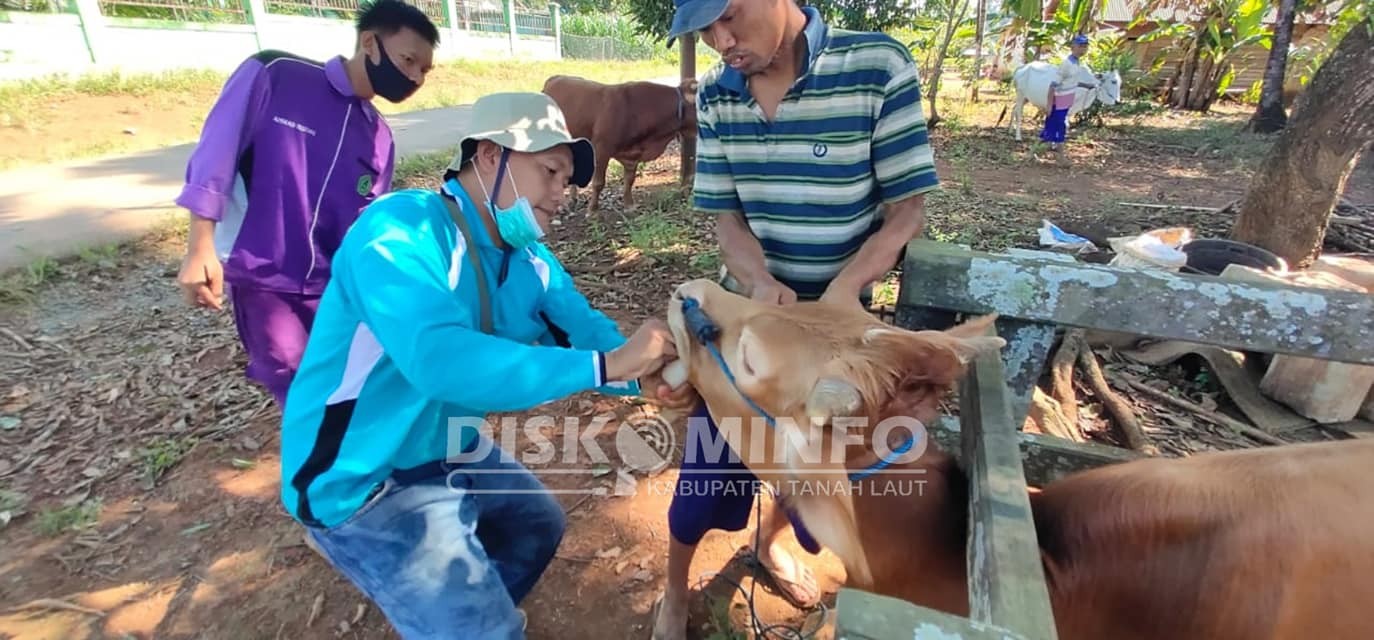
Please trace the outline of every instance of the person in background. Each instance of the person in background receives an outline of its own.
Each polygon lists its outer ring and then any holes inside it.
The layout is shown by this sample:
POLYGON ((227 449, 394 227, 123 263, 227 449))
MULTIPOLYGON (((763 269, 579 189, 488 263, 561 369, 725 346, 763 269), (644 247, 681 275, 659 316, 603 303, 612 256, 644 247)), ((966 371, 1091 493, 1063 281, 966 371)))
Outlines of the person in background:
MULTIPOLYGON (((812 299, 839 305, 863 305, 873 285, 900 261, 906 246, 924 227, 924 195, 939 186, 922 108, 916 67, 908 49, 886 34, 830 28, 815 8, 798 6, 795 0, 677 0, 670 38, 697 31, 703 43, 721 54, 722 62, 702 76, 698 92, 698 151, 692 208, 714 218, 728 290, 774 305, 812 299)), ((704 444, 721 438, 703 403, 689 418, 684 460, 668 514, 670 538, 665 592, 654 621, 654 638, 682 639, 687 629, 689 567, 699 541, 709 529, 736 531, 745 528, 755 505, 755 479, 738 457, 704 444)), ((757 531, 750 535, 751 552, 786 601, 805 609, 821 601, 820 587, 804 560, 789 554, 780 542, 789 522, 803 548, 815 554, 820 548, 792 514, 775 504, 762 512, 757 531)))
POLYGON ((290 387, 282 426, 281 497, 288 512, 306 527, 306 541, 375 603, 402 637, 412 640, 523 638, 524 614, 516 608, 537 582, 561 541, 565 526, 562 508, 535 476, 480 428, 488 413, 521 411, 586 390, 626 396, 664 387, 659 370, 677 352, 666 323, 654 317, 625 339, 612 319, 590 306, 567 271, 541 241, 563 202, 569 182, 585 188, 595 168, 592 144, 571 137, 556 102, 543 93, 500 93, 482 97, 472 107, 469 128, 439 190, 406 189, 389 193, 370 205, 344 237, 298 372, 290 387))
POLYGON ((1050 144, 1051 150, 1055 152, 1060 162, 1067 160, 1063 147, 1067 131, 1067 115, 1074 102, 1077 88, 1093 89, 1095 85, 1079 82, 1083 68, 1082 59, 1087 53, 1089 41, 1085 35, 1079 34, 1070 41, 1071 54, 1059 65, 1057 76, 1048 89, 1046 104, 1050 105, 1049 114, 1046 119, 1039 139, 1050 144))
POLYGON ((339 56, 322 63, 280 51, 264 50, 244 60, 229 78, 206 119, 198 145, 188 161, 185 185, 175 202, 190 213, 189 241, 177 281, 188 304, 220 310, 226 283, 241 344, 248 357, 246 376, 264 385, 280 406, 300 358, 323 291, 331 272, 331 259, 345 232, 364 206, 391 188, 395 151, 391 129, 372 103, 377 95, 395 104, 405 101, 423 84, 439 40, 438 28, 418 8, 397 0, 379 0, 361 7, 356 23, 357 41, 351 59, 339 56))

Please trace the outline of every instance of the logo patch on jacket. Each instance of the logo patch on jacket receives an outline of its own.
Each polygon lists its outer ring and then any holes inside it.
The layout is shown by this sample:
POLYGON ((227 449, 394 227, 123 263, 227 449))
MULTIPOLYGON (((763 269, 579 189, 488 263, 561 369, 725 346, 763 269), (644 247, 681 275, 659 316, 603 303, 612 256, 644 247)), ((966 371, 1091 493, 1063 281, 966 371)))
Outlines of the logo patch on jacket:
POLYGON ((365 196, 369 194, 373 186, 373 178, 371 174, 362 174, 359 178, 356 186, 357 194, 361 196, 365 196))

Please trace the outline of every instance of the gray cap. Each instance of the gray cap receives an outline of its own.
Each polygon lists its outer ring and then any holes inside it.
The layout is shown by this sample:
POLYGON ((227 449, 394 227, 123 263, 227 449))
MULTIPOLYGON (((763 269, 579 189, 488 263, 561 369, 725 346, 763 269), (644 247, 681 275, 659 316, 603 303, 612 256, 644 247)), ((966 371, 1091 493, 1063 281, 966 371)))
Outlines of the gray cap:
POLYGON ((529 152, 540 152, 560 144, 568 144, 572 149, 574 168, 571 181, 579 187, 587 187, 595 169, 594 148, 586 138, 573 138, 569 133, 564 115, 557 103, 547 94, 536 92, 502 92, 483 96, 473 104, 468 128, 471 132, 461 139, 459 152, 448 167, 448 171, 455 173, 474 156, 479 140, 487 140, 514 151, 529 152))

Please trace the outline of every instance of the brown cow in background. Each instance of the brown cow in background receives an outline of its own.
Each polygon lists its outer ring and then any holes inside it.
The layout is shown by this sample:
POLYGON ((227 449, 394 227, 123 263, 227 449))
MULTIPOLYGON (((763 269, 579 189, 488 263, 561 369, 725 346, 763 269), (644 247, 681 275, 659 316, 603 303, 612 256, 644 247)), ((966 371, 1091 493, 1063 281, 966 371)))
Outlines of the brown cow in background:
MULTIPOLYGON (((574 76, 556 75, 546 80, 542 91, 554 99, 564 113, 570 135, 589 139, 595 148, 596 167, 591 186, 590 212, 597 212, 609 162, 613 158, 624 166, 624 207, 633 207, 631 192, 639 163, 652 161, 662 155, 670 141, 680 136, 695 135, 697 124, 695 105, 697 80, 686 79, 677 87, 646 81, 639 81, 609 85, 574 76)), ((576 186, 572 197, 576 200, 576 186)))
MULTIPOLYGON (((1249 640, 1374 638, 1374 486, 1374 440, 1347 440, 1200 454, 1181 459, 1147 459, 1109 465, 1069 476, 1028 493, 1059 639, 1066 640, 1249 640)), ((764 479, 781 475, 832 483, 836 476, 820 473, 836 463, 853 472, 875 462, 872 428, 895 416, 909 416, 928 424, 937 417, 939 398, 955 384, 971 356, 1001 347, 1001 339, 981 335, 991 316, 945 331, 909 331, 881 323, 859 307, 807 301, 787 306, 766 305, 728 292, 709 280, 696 280, 680 286, 669 303, 668 318, 680 358, 665 369, 665 377, 691 382, 720 426, 735 420, 743 429, 721 431, 739 457, 764 479), (741 393, 777 419, 778 431, 816 423, 834 431, 839 418, 860 417, 870 426, 839 457, 811 463, 795 455, 759 462, 750 459, 754 438, 782 437, 760 421, 741 393), (732 385, 713 356, 688 334, 681 304, 689 296, 720 329, 716 347, 736 378, 732 385)), ((844 560, 850 585, 961 616, 969 615, 966 551, 968 528, 968 479, 954 458, 923 437, 924 452, 888 467, 904 475, 870 475, 848 496, 786 484, 782 498, 794 507, 815 539, 844 560), (920 492, 886 490, 883 484, 908 482, 919 469, 920 492)))

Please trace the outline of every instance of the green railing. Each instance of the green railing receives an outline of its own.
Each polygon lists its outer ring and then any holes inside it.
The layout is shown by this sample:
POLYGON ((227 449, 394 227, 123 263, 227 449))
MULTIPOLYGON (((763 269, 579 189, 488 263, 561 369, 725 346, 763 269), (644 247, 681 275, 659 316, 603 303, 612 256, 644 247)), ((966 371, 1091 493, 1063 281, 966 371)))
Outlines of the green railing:
POLYGON ((101 0, 99 4, 102 15, 109 17, 149 19, 182 22, 233 24, 247 24, 247 12, 241 0, 101 0))

